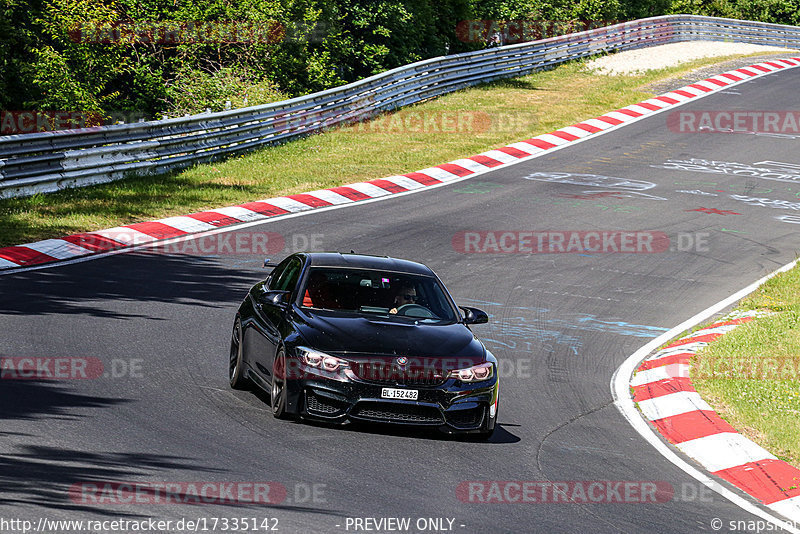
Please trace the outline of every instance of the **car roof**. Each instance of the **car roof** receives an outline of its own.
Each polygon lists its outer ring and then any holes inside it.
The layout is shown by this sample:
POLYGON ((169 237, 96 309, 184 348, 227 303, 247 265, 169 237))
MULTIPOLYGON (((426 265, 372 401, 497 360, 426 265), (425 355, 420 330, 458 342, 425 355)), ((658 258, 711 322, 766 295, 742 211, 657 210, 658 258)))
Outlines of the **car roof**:
POLYGON ((383 256, 376 256, 351 253, 334 253, 327 252, 323 253, 303 253, 308 259, 308 265, 315 267, 337 267, 362 268, 434 276, 432 270, 423 264, 411 261, 383 256))

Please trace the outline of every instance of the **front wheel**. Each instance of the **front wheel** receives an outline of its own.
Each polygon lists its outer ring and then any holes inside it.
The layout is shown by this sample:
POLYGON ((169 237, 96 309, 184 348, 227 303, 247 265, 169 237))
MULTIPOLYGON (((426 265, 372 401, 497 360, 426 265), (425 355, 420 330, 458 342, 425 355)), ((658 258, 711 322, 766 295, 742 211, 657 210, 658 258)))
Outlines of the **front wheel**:
POLYGON ((229 382, 232 389, 248 389, 249 385, 249 381, 245 375, 244 368, 242 350, 242 327, 240 319, 237 318, 234 325, 231 340, 229 366, 229 382))
POLYGON ((486 427, 491 427, 482 431, 474 435, 475 439, 481 441, 485 440, 489 440, 493 435, 497 426, 497 412, 494 413, 494 418, 490 414, 492 409, 487 409, 486 414, 487 420, 486 427))
POLYGON ((286 359, 284 349, 281 348, 276 355, 273 365, 271 396, 271 405, 273 416, 278 419, 283 419, 287 418, 286 406, 287 402, 286 399, 287 395, 286 388, 286 359))
POLYGON ((491 430, 481 432, 474 435, 476 440, 481 441, 489 440, 493 435, 494 433, 495 428, 493 426, 491 430))

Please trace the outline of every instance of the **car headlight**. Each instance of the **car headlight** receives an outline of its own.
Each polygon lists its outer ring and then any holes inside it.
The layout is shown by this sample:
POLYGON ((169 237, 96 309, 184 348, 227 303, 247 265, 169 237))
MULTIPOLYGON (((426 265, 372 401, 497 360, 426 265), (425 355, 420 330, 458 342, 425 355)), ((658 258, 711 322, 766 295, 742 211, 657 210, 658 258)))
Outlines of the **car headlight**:
POLYGON ((487 362, 478 365, 463 369, 454 370, 450 371, 448 377, 460 380, 463 382, 477 382, 487 380, 492 378, 494 373, 494 368, 491 362, 487 362))
POLYGON ((303 363, 308 366, 314 368, 329 372, 335 372, 341 370, 348 369, 349 365, 347 361, 331 355, 305 347, 297 347, 298 353, 303 363))

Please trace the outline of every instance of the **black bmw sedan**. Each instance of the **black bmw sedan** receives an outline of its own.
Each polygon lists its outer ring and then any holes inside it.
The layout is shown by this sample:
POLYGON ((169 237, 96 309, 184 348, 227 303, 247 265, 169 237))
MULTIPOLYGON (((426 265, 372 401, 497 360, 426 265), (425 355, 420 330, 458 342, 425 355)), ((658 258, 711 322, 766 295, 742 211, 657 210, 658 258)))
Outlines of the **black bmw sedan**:
POLYGON ((238 390, 254 384, 270 394, 272 413, 277 419, 292 416, 339 423, 357 420, 399 424, 435 426, 448 433, 468 433, 487 438, 493 434, 497 418, 498 392, 497 360, 474 335, 467 325, 487 322, 488 316, 479 309, 457 306, 435 273, 420 263, 384 257, 334 253, 296 253, 281 261, 264 281, 254 285, 238 309, 232 332, 229 371, 230 385, 238 390))

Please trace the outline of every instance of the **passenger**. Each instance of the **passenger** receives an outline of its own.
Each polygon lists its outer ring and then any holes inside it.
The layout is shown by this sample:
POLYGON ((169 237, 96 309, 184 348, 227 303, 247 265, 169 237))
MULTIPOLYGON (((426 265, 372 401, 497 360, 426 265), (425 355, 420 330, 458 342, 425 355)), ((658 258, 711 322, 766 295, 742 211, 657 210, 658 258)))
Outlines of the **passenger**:
POLYGON ((307 286, 303 301, 303 306, 308 307, 332 309, 336 309, 339 307, 336 299, 332 296, 329 283, 325 274, 317 271, 311 273, 307 286))

